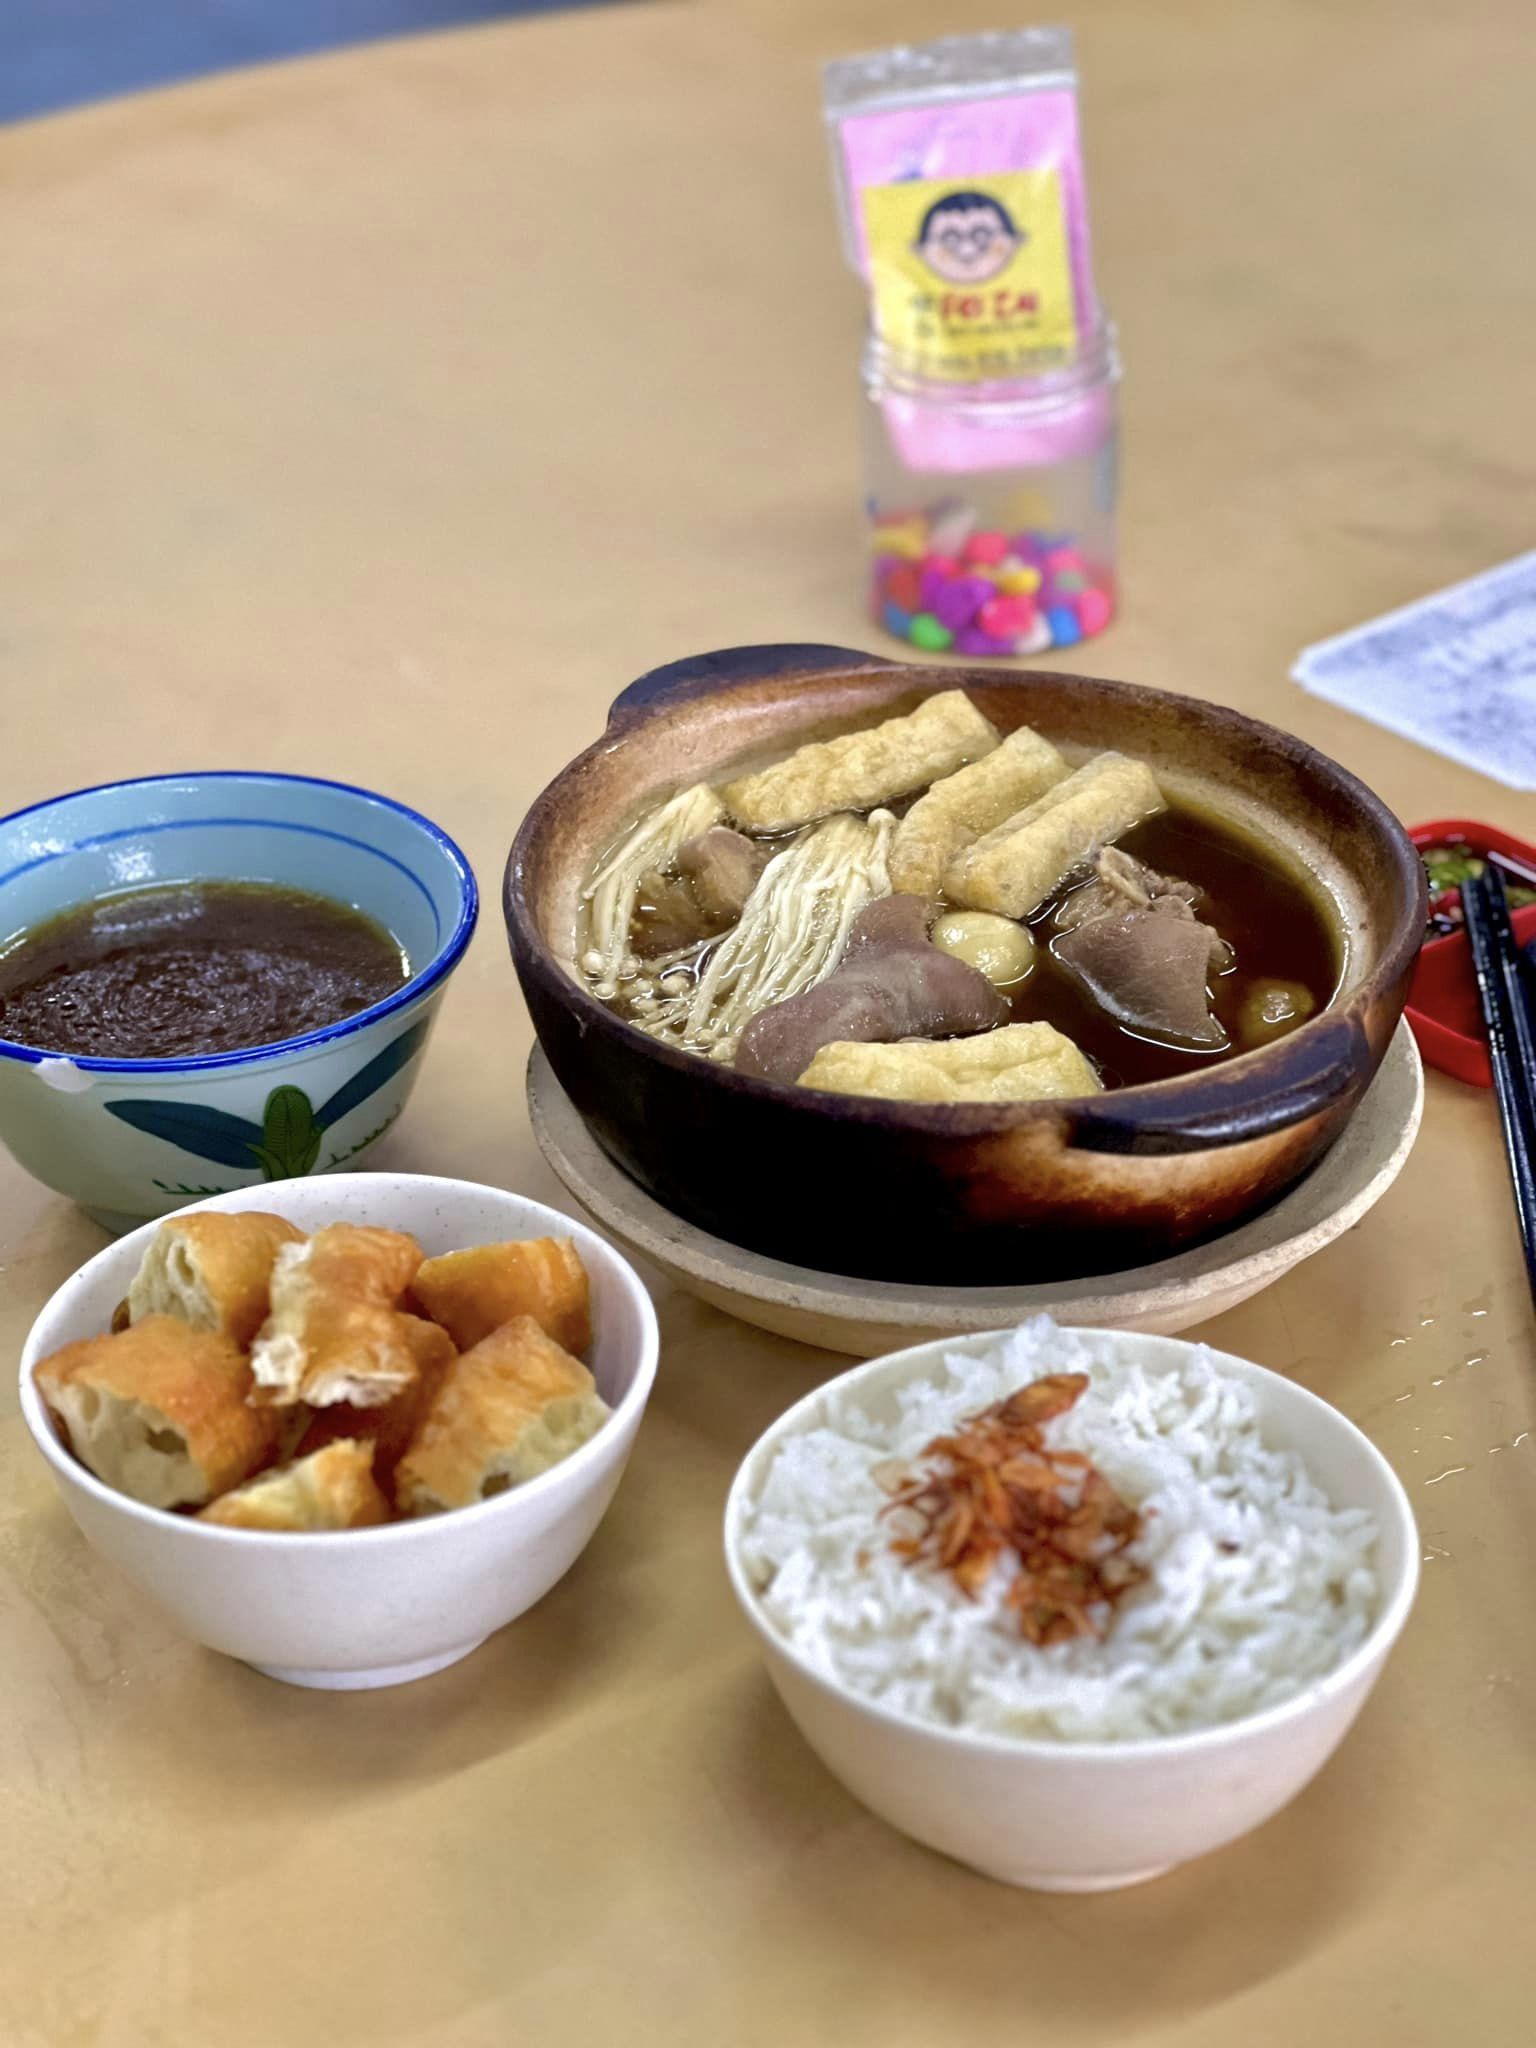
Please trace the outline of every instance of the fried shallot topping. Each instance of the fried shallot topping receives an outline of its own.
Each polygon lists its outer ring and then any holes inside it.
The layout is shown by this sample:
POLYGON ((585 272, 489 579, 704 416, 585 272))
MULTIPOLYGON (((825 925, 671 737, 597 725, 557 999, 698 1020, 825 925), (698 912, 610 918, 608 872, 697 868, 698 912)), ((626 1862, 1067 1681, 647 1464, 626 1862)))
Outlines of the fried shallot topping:
POLYGON ((885 1468, 875 1476, 891 1497, 882 1513, 896 1520, 891 1549, 907 1563, 947 1569, 967 1598, 975 1598, 999 1559, 1011 1552, 1018 1566, 1006 1596, 1028 1641, 1042 1646, 1104 1632, 1114 1602, 1147 1574, 1124 1554, 1142 1532, 1141 1514, 1124 1502, 1084 1455, 1047 1448, 1043 1427, 1073 1406, 1089 1384, 1085 1374, 1054 1374, 1035 1380, 927 1445, 920 1456, 935 1463, 912 1477, 885 1468))

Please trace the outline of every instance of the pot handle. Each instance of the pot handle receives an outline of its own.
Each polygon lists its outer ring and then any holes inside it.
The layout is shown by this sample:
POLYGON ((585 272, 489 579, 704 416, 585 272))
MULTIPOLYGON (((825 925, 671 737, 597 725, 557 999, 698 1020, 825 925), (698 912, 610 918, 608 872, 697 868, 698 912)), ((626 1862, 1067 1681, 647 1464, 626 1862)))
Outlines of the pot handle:
POLYGON ((643 715, 664 699, 738 680, 825 669, 880 668, 896 665, 883 657, 836 645, 813 643, 773 643, 720 649, 683 658, 649 671, 624 689, 609 708, 609 726, 643 715))
POLYGON ((1202 1083, 1203 1107, 1170 1118, 1153 1095, 1139 1101, 1109 1094, 1077 1115, 1067 1142, 1076 1150, 1109 1154, 1167 1156, 1217 1149, 1276 1133, 1334 1107, 1362 1088, 1369 1055, 1360 1021, 1341 1013, 1297 1035, 1288 1048, 1290 1055, 1261 1093, 1254 1093, 1244 1074, 1225 1066, 1213 1069, 1202 1083))

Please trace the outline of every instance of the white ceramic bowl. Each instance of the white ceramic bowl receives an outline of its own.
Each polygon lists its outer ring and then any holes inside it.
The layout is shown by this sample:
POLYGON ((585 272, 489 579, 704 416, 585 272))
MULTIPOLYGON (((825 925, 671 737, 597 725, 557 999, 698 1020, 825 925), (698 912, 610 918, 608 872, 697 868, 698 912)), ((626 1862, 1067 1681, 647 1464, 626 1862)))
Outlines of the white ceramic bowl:
POLYGON ((410 979, 383 1000, 322 1028, 268 1045, 206 1056, 136 1060, 52 1056, 0 1036, 0 1135, 21 1166, 115 1232, 213 1195, 357 1162, 401 1114, 448 982, 468 944, 477 918, 477 887, 465 856, 441 828, 389 797, 311 777, 263 771, 219 771, 143 778, 74 792, 0 819, 0 944, 80 903, 99 902, 129 888, 203 881, 259 881, 310 890, 365 911, 390 932, 410 963, 410 979))
POLYGON ((220 1210, 271 1209, 309 1230, 339 1219, 411 1231, 430 1254, 507 1238, 558 1235, 573 1237, 592 1281, 594 1337, 590 1361, 598 1387, 614 1413, 588 1442, 551 1471, 474 1507, 419 1521, 333 1534, 283 1535, 221 1527, 142 1506, 96 1480, 63 1445, 32 1379, 32 1366, 62 1345, 105 1330, 156 1226, 144 1225, 94 1257, 52 1296, 30 1332, 22 1357, 20 1396, 24 1419, 83 1535, 198 1641, 290 1683, 338 1690, 384 1686, 421 1677, 454 1663, 542 1598, 574 1563, 600 1522, 624 1471, 655 1376, 659 1342, 654 1306, 630 1265, 592 1230, 533 1200, 455 1179, 379 1173, 338 1175, 241 1190, 201 1206, 220 1210))
MULTIPOLYGON (((743 1520, 785 1438, 823 1423, 833 1390, 878 1414, 899 1386, 925 1376, 945 1354, 986 1352, 1000 1340, 990 1333, 917 1346, 852 1370, 791 1408, 754 1446, 738 1473, 727 1504, 724 1546, 733 1589, 759 1637, 774 1685, 808 1743, 855 1797, 902 1832, 1004 1882, 1056 1892, 1106 1890, 1142 1881, 1236 1839, 1276 1813, 1310 1781, 1340 1743, 1377 1679, 1412 1606, 1419 1573, 1419 1544, 1408 1497, 1384 1458, 1358 1429, 1328 1404, 1279 1375, 1225 1354, 1213 1354, 1221 1367, 1248 1382, 1256 1394, 1267 1441, 1298 1451, 1335 1505, 1367 1507, 1379 1521, 1380 1614, 1366 1639, 1330 1676, 1279 1706, 1217 1728, 1166 1738, 1109 1743, 1018 1740, 942 1728, 901 1715, 854 1695, 811 1668, 766 1620, 739 1556, 743 1520)), ((1173 1369, 1195 1346, 1176 1338, 1100 1331, 1117 1356, 1152 1371, 1173 1369)))

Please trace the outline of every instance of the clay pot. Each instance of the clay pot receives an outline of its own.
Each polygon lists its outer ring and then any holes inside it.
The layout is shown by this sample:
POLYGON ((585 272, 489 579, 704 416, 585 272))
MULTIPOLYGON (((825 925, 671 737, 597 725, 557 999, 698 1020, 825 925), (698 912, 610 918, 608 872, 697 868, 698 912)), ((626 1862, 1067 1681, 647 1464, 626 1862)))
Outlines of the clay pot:
POLYGON ((1105 1272, 1161 1258, 1249 1216, 1293 1184, 1338 1136, 1387 1049, 1426 922, 1422 864, 1395 817, 1357 778, 1295 737, 1224 707, 1115 681, 1048 672, 918 668, 839 648, 767 646, 702 655, 650 673, 620 695, 604 736, 555 778, 527 813, 506 868, 505 909, 514 960, 538 1036, 560 1081, 608 1154, 671 1210, 722 1238, 825 1272, 967 1284, 1105 1272), (1002 732, 1026 722, 1079 753, 1112 747, 1147 760, 1174 794, 1205 802, 1291 851, 1333 901, 1345 957, 1336 995, 1316 1017, 1275 1043, 1190 1074, 1077 1102, 928 1106, 844 1097, 765 1082, 658 1043, 593 999, 572 972, 581 887, 596 858, 653 799, 751 756, 774 758, 806 740, 910 710, 922 696, 961 686, 1002 732))

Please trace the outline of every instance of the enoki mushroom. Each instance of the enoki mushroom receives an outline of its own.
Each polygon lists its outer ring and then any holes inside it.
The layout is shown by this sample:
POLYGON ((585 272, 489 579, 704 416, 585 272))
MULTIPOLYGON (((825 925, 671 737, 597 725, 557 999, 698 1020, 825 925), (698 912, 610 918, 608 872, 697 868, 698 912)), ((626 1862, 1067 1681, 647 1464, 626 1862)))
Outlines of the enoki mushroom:
POLYGON ((588 943, 581 957, 581 966, 597 996, 607 1001, 616 994, 619 979, 639 970, 630 950, 630 933, 642 878, 652 870, 668 868, 684 842, 723 820, 726 810, 714 790, 700 783, 678 794, 640 822, 596 870, 583 893, 589 908, 588 943))
POLYGON ((656 1036, 727 1062, 745 1025, 760 1010, 817 984, 838 964, 856 915, 874 898, 889 893, 888 853, 896 821, 889 811, 877 810, 864 819, 841 813, 810 829, 771 861, 759 879, 736 926, 709 949, 694 981, 673 993, 642 994, 635 1003, 636 1021, 656 1036))

